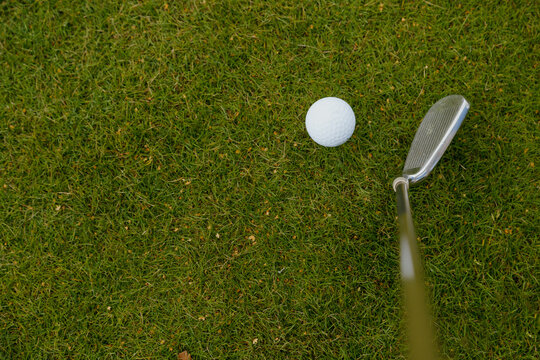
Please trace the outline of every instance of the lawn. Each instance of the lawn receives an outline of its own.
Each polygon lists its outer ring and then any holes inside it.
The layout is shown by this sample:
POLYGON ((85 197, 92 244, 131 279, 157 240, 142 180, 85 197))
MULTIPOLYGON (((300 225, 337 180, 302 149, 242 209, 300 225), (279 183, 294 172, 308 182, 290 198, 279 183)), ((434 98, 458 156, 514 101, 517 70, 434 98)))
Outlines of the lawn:
POLYGON ((465 95, 472 108, 444 157, 427 181, 411 189, 411 202, 443 359, 538 359, 540 296, 539 208, 540 6, 537 1, 265 1, 261 0, 221 1, 32 1, 0 0, 0 359, 176 359, 184 350, 195 359, 405 359, 407 351, 401 296, 395 195, 390 184, 400 173, 413 136, 424 114, 436 100, 453 93, 465 95), (314 101, 325 96, 341 97, 353 107, 358 122, 353 137, 341 147, 324 148, 311 141, 304 127, 305 112, 314 101))

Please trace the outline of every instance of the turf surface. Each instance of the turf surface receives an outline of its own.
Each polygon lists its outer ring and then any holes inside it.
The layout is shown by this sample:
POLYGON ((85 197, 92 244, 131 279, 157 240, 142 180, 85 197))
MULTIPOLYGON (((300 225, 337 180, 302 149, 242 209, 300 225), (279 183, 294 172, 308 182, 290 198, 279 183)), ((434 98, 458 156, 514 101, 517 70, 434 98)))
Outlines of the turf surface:
POLYGON ((195 359, 290 359, 309 358, 404 359, 406 352, 400 290, 393 178, 399 174, 418 124, 431 105, 443 96, 459 92, 471 102, 471 111, 443 159, 427 181, 410 192, 443 359, 538 359, 539 263, 539 36, 540 7, 536 1, 404 1, 336 2, 314 1, 26 1, 2 0, 0 12, 0 358, 174 359, 185 350, 195 359), (352 139, 340 148, 324 149, 309 139, 302 122, 310 104, 324 96, 340 96, 354 108, 358 124, 352 139))

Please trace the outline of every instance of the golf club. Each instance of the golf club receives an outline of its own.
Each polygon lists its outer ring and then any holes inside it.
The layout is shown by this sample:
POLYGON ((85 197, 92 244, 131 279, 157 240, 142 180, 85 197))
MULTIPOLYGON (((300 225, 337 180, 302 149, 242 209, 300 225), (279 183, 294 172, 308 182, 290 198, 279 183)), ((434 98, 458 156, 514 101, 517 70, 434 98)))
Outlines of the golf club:
POLYGON ((396 178, 393 183, 393 188, 397 195, 397 207, 400 231, 400 264, 404 295, 408 331, 410 358, 415 360, 436 359, 436 351, 435 338, 425 294, 422 265, 416 239, 408 196, 409 185, 419 182, 431 172, 446 150, 468 112, 469 104, 463 96, 457 95, 450 95, 440 100, 432 106, 422 121, 417 131, 410 148, 401 177, 396 178))

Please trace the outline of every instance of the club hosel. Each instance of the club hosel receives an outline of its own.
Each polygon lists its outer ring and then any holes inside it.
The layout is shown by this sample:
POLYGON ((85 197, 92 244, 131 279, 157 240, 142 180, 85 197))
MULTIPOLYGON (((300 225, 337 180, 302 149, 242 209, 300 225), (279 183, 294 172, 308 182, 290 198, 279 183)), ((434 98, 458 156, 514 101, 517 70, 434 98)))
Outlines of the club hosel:
POLYGON ((408 191, 409 182, 407 178, 403 177, 399 177, 394 180, 392 185, 395 192, 397 192, 397 186, 400 184, 405 184, 405 185, 408 191))

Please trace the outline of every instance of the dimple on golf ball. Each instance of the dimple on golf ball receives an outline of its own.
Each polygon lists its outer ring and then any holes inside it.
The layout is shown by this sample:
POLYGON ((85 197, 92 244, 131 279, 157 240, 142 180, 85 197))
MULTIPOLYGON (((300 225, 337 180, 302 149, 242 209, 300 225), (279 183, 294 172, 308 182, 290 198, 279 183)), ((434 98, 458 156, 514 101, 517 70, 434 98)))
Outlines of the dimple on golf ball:
POLYGON ((315 142, 326 147, 336 147, 346 142, 353 134, 356 122, 354 113, 351 107, 344 100, 334 97, 326 97, 315 102, 309 109, 307 113, 305 122, 308 133, 315 142))

